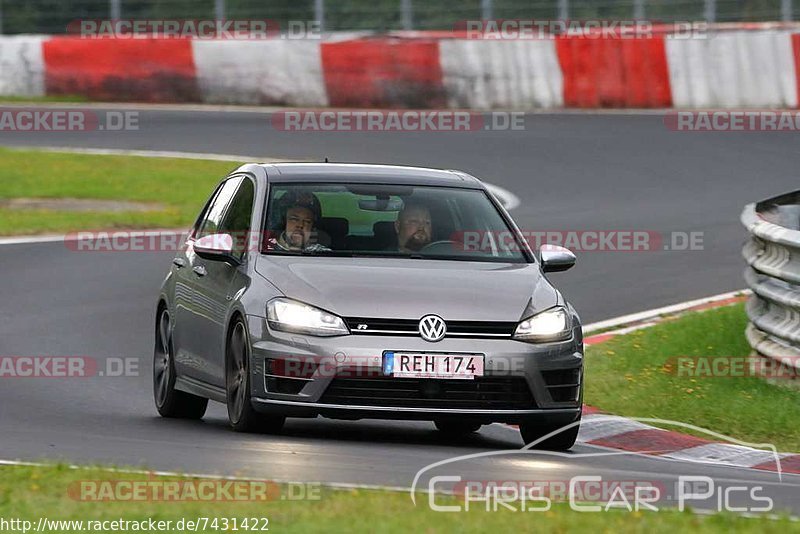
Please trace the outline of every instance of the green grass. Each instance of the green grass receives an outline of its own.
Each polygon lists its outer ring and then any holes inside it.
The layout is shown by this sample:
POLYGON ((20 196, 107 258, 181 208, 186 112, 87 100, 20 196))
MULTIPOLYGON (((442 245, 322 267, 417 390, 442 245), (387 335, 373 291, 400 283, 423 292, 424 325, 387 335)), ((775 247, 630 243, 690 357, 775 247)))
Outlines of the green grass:
MULTIPOLYGON (((585 402, 608 412, 625 416, 661 418, 691 424, 749 442, 775 444, 780 451, 800 452, 800 390, 781 385, 769 384, 757 377, 695 377, 679 376, 669 365, 671 359, 682 356, 747 356, 751 350, 743 334, 747 321, 742 304, 687 315, 649 328, 613 338, 609 341, 587 348, 585 402)), ((712 438, 699 432, 700 437, 712 438)))
POLYGON ((186 227, 192 223, 217 182, 239 164, 229 162, 123 156, 106 156, 0 149, 0 199, 17 198, 75 198, 125 200, 162 203, 164 210, 139 212, 77 212, 50 210, 18 210, 0 209, 0 235, 30 234, 91 229, 122 228, 186 227))
MULTIPOLYGON (((533 530, 544 532, 623 532, 670 533, 690 530, 694 532, 726 532, 783 533, 792 526, 787 520, 749 519, 726 514, 705 517, 668 510, 657 512, 630 512, 617 510, 599 513, 576 513, 564 504, 555 504, 550 511, 526 512, 503 510, 488 512, 473 503, 469 512, 457 513, 433 512, 427 504, 427 495, 419 494, 415 508, 408 493, 359 490, 321 490, 316 500, 293 500, 277 498, 264 502, 201 502, 93 501, 79 500, 69 491, 82 481, 127 481, 138 480, 161 481, 166 478, 136 474, 116 473, 99 469, 70 469, 64 466, 40 467, 0 467, 0 517, 7 520, 17 518, 32 521, 34 528, 41 516, 51 520, 144 520, 148 519, 177 521, 199 518, 268 518, 270 532, 525 532, 533 530)), ((436 504, 463 504, 463 500, 437 496, 436 504)), ((63 529, 54 532, 71 532, 75 530, 63 529)), ((279 494, 287 494, 284 486, 279 494)))

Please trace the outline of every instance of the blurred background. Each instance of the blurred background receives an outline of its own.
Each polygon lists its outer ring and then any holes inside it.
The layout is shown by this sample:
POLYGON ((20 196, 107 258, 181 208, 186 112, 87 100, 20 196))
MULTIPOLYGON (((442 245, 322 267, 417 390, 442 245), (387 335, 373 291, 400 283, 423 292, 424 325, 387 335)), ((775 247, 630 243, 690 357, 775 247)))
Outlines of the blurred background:
POLYGON ((278 21, 283 28, 288 20, 319 20, 326 31, 349 30, 424 30, 451 29, 457 21, 481 19, 626 19, 646 19, 665 22, 705 20, 709 22, 788 21, 800 18, 800 0, 440 0, 433 2, 421 0, 66 0, 0 0, 0 34, 42 33, 47 34, 64 34, 68 23, 77 19, 269 19, 278 21))

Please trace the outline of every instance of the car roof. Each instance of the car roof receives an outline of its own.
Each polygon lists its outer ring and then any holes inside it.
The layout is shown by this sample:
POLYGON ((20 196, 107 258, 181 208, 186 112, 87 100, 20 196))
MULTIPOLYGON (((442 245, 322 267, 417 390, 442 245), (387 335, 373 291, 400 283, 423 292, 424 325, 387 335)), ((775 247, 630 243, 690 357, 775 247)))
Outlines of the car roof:
POLYGON ((343 163, 275 163, 262 165, 270 181, 285 182, 322 182, 367 183, 418 185, 433 185, 475 189, 485 189, 484 185, 476 178, 461 171, 436 169, 409 166, 343 163))

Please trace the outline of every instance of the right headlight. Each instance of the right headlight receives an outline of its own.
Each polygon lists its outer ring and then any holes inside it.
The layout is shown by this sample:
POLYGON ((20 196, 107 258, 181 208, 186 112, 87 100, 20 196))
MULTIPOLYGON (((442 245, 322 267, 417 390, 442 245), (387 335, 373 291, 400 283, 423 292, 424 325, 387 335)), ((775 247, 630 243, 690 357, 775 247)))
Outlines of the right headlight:
POLYGON ((544 342, 559 341, 567 339, 571 336, 571 323, 569 314, 565 308, 559 306, 544 311, 534 315, 520 322, 517 326, 513 338, 521 341, 540 342, 544 342))
POLYGON ((276 298, 269 301, 267 305, 267 317, 270 327, 283 331, 307 334, 317 336, 331 336, 346 335, 350 333, 342 318, 318 308, 287 298, 276 298))

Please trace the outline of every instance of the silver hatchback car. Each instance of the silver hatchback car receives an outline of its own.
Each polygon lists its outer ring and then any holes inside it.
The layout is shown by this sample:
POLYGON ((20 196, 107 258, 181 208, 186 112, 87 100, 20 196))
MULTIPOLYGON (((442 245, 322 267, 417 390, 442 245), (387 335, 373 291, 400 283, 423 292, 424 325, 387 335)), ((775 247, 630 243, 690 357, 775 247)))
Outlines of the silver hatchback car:
POLYGON ((244 164, 220 183, 203 209, 165 279, 158 298, 155 329, 154 396, 158 412, 165 417, 202 418, 209 399, 226 403, 232 428, 243 431, 279 432, 287 417, 373 418, 430 420, 445 434, 464 435, 492 422, 518 424, 525 442, 541 448, 564 450, 574 445, 580 422, 583 386, 583 341, 579 316, 543 273, 568 269, 576 262, 573 254, 561 247, 542 247, 538 261, 505 209, 478 179, 459 171, 383 165, 299 164, 244 164))

